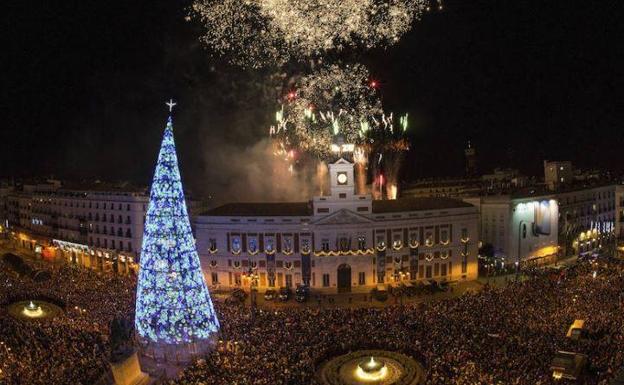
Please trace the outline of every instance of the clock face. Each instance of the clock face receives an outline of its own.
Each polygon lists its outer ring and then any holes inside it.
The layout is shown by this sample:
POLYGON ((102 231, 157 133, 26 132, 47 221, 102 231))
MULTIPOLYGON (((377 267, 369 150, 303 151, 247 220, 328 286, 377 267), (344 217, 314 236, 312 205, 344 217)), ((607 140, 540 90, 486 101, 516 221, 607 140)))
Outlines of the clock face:
POLYGON ((339 173, 337 176, 337 180, 339 184, 346 184, 347 182, 347 177, 346 173, 339 173))

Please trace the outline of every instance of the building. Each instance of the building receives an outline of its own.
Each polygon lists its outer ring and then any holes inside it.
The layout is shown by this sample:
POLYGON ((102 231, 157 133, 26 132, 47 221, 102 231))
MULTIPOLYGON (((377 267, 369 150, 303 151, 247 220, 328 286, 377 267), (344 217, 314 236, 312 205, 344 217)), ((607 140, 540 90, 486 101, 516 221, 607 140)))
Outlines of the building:
POLYGON ((612 184, 606 185, 582 185, 559 190, 555 195, 559 203, 560 218, 559 223, 559 242, 562 247, 563 255, 592 253, 603 247, 608 247, 617 231, 617 203, 616 190, 619 186, 612 184))
POLYGON ((440 281, 471 280, 477 278, 477 238, 478 214, 476 208, 464 202, 447 198, 417 198, 373 201, 370 195, 355 194, 353 164, 342 158, 329 166, 331 195, 315 197, 309 202, 250 203, 230 203, 210 210, 196 219, 197 244, 208 285, 228 287, 250 287, 256 285, 262 289, 305 284, 315 289, 342 292, 368 290, 372 287, 402 282, 431 280, 440 281))
POLYGON ((39 184, 25 185, 20 189, 9 193, 7 199, 7 224, 16 245, 30 250, 45 258, 62 258, 69 262, 103 270, 111 269, 124 270, 133 269, 141 247, 143 231, 143 224, 148 198, 144 190, 103 184, 99 183, 85 186, 62 186, 58 180, 39 184))
POLYGON ((544 160, 544 167, 545 183, 548 188, 553 191, 558 189, 573 182, 574 176, 571 161, 552 161, 544 160))
POLYGON ((480 211, 480 239, 483 244, 492 244, 495 256, 507 263, 516 263, 524 265, 542 264, 555 261, 558 251, 558 223, 559 211, 557 201, 553 195, 542 195, 538 196, 516 194, 518 195, 501 195, 466 198, 465 201, 475 205, 480 211))
POLYGON ((616 218, 615 225, 615 235, 617 240, 617 244, 618 250, 621 254, 624 254, 624 185, 617 185, 615 193, 616 194, 615 203, 615 214, 616 218))
POLYGON ((474 177, 478 174, 476 149, 472 145, 469 140, 467 147, 464 151, 466 164, 465 169, 466 176, 470 177, 474 177))

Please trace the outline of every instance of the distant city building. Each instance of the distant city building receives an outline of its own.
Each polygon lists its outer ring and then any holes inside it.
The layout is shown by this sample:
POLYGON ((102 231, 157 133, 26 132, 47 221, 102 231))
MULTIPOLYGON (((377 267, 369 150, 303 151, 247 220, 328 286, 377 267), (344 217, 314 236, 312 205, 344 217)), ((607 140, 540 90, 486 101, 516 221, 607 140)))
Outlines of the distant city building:
POLYGON ((466 164, 465 170, 466 176, 471 177, 478 175, 477 161, 477 157, 476 150, 472 145, 469 140, 467 147, 464 151, 466 164))
POLYGON ((552 161, 544 160, 544 171, 545 183, 548 189, 552 191, 556 190, 564 186, 573 183, 574 175, 571 161, 552 161))
POLYGON ((208 285, 228 287, 251 287, 255 279, 259 288, 293 287, 299 284, 305 284, 317 289, 345 292, 369 289, 375 285, 424 280, 449 281, 471 280, 477 277, 478 217, 477 208, 464 202, 446 198, 415 198, 392 200, 372 200, 370 195, 355 195, 353 164, 342 158, 329 166, 331 195, 318 197, 308 202, 251 203, 231 203, 213 209, 197 217, 196 226, 197 244, 208 285))
POLYGON ((78 186, 61 186, 60 181, 50 181, 46 184, 24 185, 21 190, 11 191, 7 197, 7 224, 12 236, 19 246, 27 248, 47 258, 65 258, 69 262, 100 269, 121 268, 128 269, 135 262, 141 246, 143 231, 143 222, 148 198, 144 190, 97 183, 78 186))

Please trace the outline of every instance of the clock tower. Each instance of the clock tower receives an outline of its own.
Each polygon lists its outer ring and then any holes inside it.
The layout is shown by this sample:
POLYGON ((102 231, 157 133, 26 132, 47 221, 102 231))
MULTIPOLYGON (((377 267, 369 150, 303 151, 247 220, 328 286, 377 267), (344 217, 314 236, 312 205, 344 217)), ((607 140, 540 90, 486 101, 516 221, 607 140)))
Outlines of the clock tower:
POLYGON ((330 187, 331 197, 337 199, 352 199, 355 192, 354 169, 354 164, 342 158, 337 161, 329 165, 330 187))
POLYGON ((340 157, 336 162, 329 164, 330 192, 330 196, 318 196, 313 199, 314 212, 316 216, 328 215, 341 210, 349 210, 357 213, 361 215, 366 215, 372 213, 372 199, 370 194, 360 195, 355 194, 354 164, 340 157))

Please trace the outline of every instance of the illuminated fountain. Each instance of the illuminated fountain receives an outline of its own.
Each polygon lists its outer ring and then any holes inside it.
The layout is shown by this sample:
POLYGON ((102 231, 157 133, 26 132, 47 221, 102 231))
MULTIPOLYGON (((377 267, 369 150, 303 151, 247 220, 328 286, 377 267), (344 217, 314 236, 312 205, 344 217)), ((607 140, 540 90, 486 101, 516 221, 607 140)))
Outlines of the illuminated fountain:
POLYGON ((36 299, 34 300, 17 301, 7 305, 6 308, 7 312, 13 317, 17 319, 26 321, 35 320, 40 321, 57 317, 63 313, 63 309, 58 305, 42 300, 36 299))
POLYGON ((366 359, 361 361, 358 365, 355 373, 356 377, 364 381, 380 381, 384 379, 388 376, 388 368, 384 361, 379 360, 375 360, 373 356, 371 356, 370 359, 366 359))
POLYGON ((33 302, 34 301, 30 301, 29 304, 24 306, 22 313, 26 316, 32 318, 38 318, 44 316, 44 313, 41 307, 33 302))
POLYGON ((425 370, 418 362, 411 357, 402 353, 382 350, 356 350, 348 353, 336 356, 320 364, 317 370, 317 378, 321 384, 326 385, 422 385, 425 380, 425 370))

